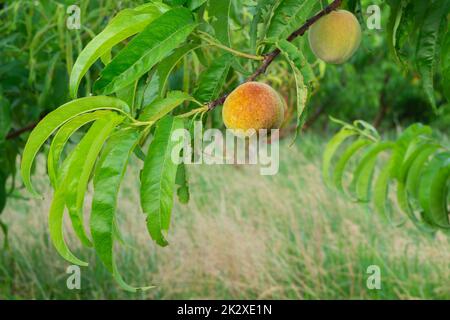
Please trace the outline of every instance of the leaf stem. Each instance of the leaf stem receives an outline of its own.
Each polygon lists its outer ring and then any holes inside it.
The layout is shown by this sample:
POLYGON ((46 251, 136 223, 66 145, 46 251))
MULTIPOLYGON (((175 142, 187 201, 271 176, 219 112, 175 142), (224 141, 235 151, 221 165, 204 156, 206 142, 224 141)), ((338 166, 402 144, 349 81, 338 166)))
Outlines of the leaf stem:
POLYGON ((193 115, 195 115, 202 112, 208 111, 208 105, 203 105, 202 107, 195 109, 183 114, 176 116, 179 118, 185 118, 189 117, 193 115))
POLYGON ((249 59, 260 61, 264 60, 264 56, 261 56, 249 54, 239 51, 224 45, 214 40, 210 35, 205 32, 201 31, 198 31, 198 37, 206 42, 211 45, 229 52, 234 54, 234 55, 249 59))

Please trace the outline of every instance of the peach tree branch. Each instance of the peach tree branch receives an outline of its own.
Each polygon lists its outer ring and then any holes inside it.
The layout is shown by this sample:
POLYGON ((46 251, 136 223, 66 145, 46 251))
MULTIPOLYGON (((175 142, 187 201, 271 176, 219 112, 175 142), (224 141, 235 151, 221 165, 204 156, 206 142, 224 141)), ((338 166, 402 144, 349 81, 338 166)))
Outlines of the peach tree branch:
MULTIPOLYGON (((322 10, 312 17, 307 20, 302 26, 291 34, 287 39, 287 41, 291 42, 299 36, 303 36, 310 27, 322 17, 339 8, 342 3, 342 0, 335 0, 322 10)), ((255 70, 253 74, 248 77, 245 82, 255 81, 260 75, 264 74, 271 63, 278 57, 281 52, 279 49, 275 49, 275 50, 265 55, 264 59, 259 67, 255 70)), ((219 98, 208 103, 208 109, 211 110, 220 105, 223 105, 228 95, 228 93, 219 98)))

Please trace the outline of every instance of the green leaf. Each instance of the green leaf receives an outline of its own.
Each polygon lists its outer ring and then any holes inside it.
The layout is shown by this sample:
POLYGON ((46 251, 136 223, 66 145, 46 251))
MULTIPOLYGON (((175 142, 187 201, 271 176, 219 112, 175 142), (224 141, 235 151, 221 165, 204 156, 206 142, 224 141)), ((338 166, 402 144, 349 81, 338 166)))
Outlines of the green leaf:
POLYGON ((392 221, 391 212, 388 208, 388 193, 391 175, 392 170, 395 162, 391 156, 391 158, 386 165, 379 174, 375 183, 374 190, 374 205, 377 212, 387 221, 392 221))
POLYGON ((429 220, 435 224, 443 228, 450 228, 447 206, 448 183, 450 176, 450 152, 444 152, 436 155, 424 170, 419 189, 419 196, 420 204, 429 220))
POLYGON ((6 183, 8 177, 6 173, 4 173, 0 168, 0 214, 1 214, 6 205, 7 197, 6 183))
POLYGON ((294 75, 296 83, 297 105, 297 119, 296 134, 293 141, 295 141, 305 122, 307 114, 306 111, 306 105, 308 97, 308 88, 305 84, 305 80, 302 74, 301 70, 306 68, 304 67, 308 64, 306 60, 299 50, 291 43, 285 40, 281 40, 277 45, 280 50, 287 60, 290 65, 294 75))
POLYGON ((194 29, 196 26, 193 21, 191 12, 185 8, 176 8, 165 13, 153 21, 139 34, 121 51, 117 55, 105 68, 101 73, 100 77, 94 85, 94 89, 102 92, 105 94, 110 94, 127 86, 137 80, 182 43, 194 29))
MULTIPOLYGON (((97 137, 103 137, 113 129, 115 125, 110 119, 106 118, 96 121, 68 158, 63 164, 64 168, 62 170, 63 174, 62 181, 59 188, 55 190, 50 209, 49 218, 49 223, 50 237, 55 248, 62 257, 71 263, 83 266, 89 265, 75 256, 68 247, 64 239, 63 230, 63 222, 64 210, 66 202, 67 188, 77 170, 76 166, 80 158, 84 156, 83 152, 85 152, 86 148, 97 143, 101 143, 102 138, 97 141, 97 137)), ((75 231, 80 238, 87 238, 84 231, 83 222, 78 215, 71 215, 72 223, 75 231)))
POLYGON ((449 32, 448 30, 444 36, 444 40, 442 44, 441 53, 441 63, 442 75, 443 79, 442 80, 443 90, 444 94, 449 102, 450 102, 450 31, 449 32))
POLYGON ((190 194, 188 182, 186 174, 186 167, 183 163, 178 166, 177 174, 176 179, 177 186, 178 184, 177 195, 179 200, 181 204, 186 204, 189 202, 190 198, 190 194))
POLYGON ((446 19, 446 15, 450 6, 449 1, 436 1, 438 0, 432 2, 428 8, 422 25, 420 29, 416 53, 416 61, 419 73, 421 74, 423 86, 428 99, 433 108, 436 109, 436 101, 434 93, 434 81, 433 81, 435 70, 435 65, 439 36, 439 32, 443 19, 446 19))
POLYGON ((185 56, 191 52, 201 47, 201 45, 195 44, 189 44, 179 48, 172 54, 166 58, 158 65, 157 70, 157 74, 159 81, 159 95, 162 97, 164 94, 166 89, 169 76, 175 67, 181 60, 185 56))
POLYGON ((264 14, 264 10, 274 2, 273 0, 261 0, 257 2, 257 3, 250 28, 249 35, 250 33, 250 45, 251 51, 252 53, 256 53, 256 49, 258 37, 258 26, 263 19, 264 14))
POLYGON ((324 152, 323 159, 322 173, 325 183, 330 187, 332 187, 332 181, 330 171, 333 158, 336 152, 345 140, 350 137, 356 135, 355 131, 347 129, 348 128, 343 128, 330 140, 326 147, 324 152))
POLYGON ((317 0, 306 0, 302 1, 294 0, 283 0, 275 10, 269 27, 267 33, 266 38, 271 38, 280 40, 285 39, 293 32, 306 22, 306 20, 310 17, 312 12, 319 4, 317 0))
POLYGON ((43 144, 57 129, 68 121, 82 114, 98 110, 105 109, 117 111, 122 113, 129 112, 129 106, 124 102, 115 98, 104 96, 92 96, 71 101, 63 105, 47 115, 35 128, 31 133, 25 146, 23 153, 21 165, 21 173, 24 184, 28 191, 35 195, 39 195, 35 190, 32 185, 30 176, 32 164, 36 155, 43 144))
POLYGON ((231 44, 230 35, 230 24, 229 20, 231 4, 231 0, 209 0, 207 9, 209 17, 212 19, 210 23, 214 30, 216 38, 222 43, 228 46, 232 45, 231 44))
POLYGON ((140 32, 151 22, 158 17, 164 12, 168 10, 168 7, 161 3, 155 3, 148 4, 132 9, 126 9, 118 13, 110 22, 105 29, 92 40, 79 55, 73 67, 70 79, 70 93, 72 98, 76 98, 79 85, 82 78, 97 59, 109 53, 112 47, 133 35, 140 32))
POLYGON ((413 124, 404 131, 397 140, 395 148, 393 155, 393 159, 394 163, 392 167, 393 168, 392 177, 399 178, 401 169, 404 161, 407 150, 412 145, 417 141, 421 141, 423 138, 431 136, 432 132, 431 128, 427 126, 423 126, 422 124, 413 124))
POLYGON ((166 98, 159 98, 154 101, 149 105, 144 108, 139 118, 140 121, 157 121, 163 117, 185 101, 191 101, 195 100, 188 94, 180 91, 173 91, 169 92, 166 98))
POLYGON ((56 189, 58 185, 59 177, 60 176, 58 168, 60 160, 61 154, 67 142, 74 133, 82 127, 87 124, 94 121, 104 117, 108 115, 111 111, 95 111, 97 112, 83 114, 77 117, 72 119, 64 124, 58 131, 54 137, 51 144, 48 155, 48 160, 47 165, 48 169, 48 173, 52 186, 56 189))
POLYGON ((214 60, 210 66, 201 74, 199 78, 197 87, 195 91, 194 96, 197 100, 203 103, 209 102, 215 99, 219 96, 222 91, 224 86, 232 63, 234 58, 231 54, 226 53, 214 60))
POLYGON ((377 160, 377 156, 382 152, 394 148, 395 143, 391 142, 381 142, 373 145, 368 148, 362 156, 354 172, 352 181, 349 188, 350 192, 355 195, 358 201, 367 202, 370 200, 370 191, 371 183, 373 176, 377 160))
POLYGON ((401 20, 402 20, 404 11, 410 0, 390 0, 386 2, 390 5, 390 13, 387 28, 388 42, 388 46, 391 52, 398 62, 401 63, 399 55, 397 51, 398 43, 398 37, 397 32, 399 28, 401 20))
POLYGON ((141 204, 143 211, 147 217, 147 227, 150 234, 157 244, 165 247, 168 243, 162 233, 168 231, 170 223, 170 217, 173 204, 173 197, 176 174, 178 165, 173 162, 171 158, 172 149, 176 145, 176 141, 171 141, 171 135, 174 130, 183 128, 183 120, 176 118, 167 116, 158 122, 154 138, 149 148, 142 173, 141 178, 141 204))
POLYGON ((439 146, 434 144, 423 148, 420 153, 416 157, 412 163, 407 175, 406 182, 406 188, 409 193, 412 197, 417 199, 419 194, 420 180, 421 180, 422 172, 428 160, 439 148, 439 146))
POLYGON ((333 178, 335 187, 344 194, 344 190, 342 180, 345 169, 351 158, 359 151, 371 143, 371 141, 363 138, 355 141, 346 149, 340 157, 335 166, 334 170, 334 176, 333 178))
POLYGON ((100 259, 106 267, 113 275, 117 282, 126 290, 131 292, 135 292, 140 289, 144 290, 151 287, 141 288, 135 288, 125 283, 116 265, 114 257, 114 241, 117 240, 115 234, 116 214, 117 198, 121 183, 127 167, 130 156, 139 141, 140 135, 138 131, 133 129, 119 131, 111 137, 102 153, 101 159, 95 173, 94 182, 94 197, 92 203, 92 210, 90 224, 94 247, 100 259))
POLYGON ((96 136, 94 136, 90 139, 86 139, 78 145, 71 159, 71 163, 67 175, 64 188, 66 188, 66 204, 72 221, 75 226, 73 227, 84 246, 91 247, 92 245, 84 231, 83 222, 84 221, 83 214, 84 200, 90 177, 101 150, 104 144, 116 126, 120 124, 125 117, 112 114, 107 117, 101 118, 109 122, 107 124, 101 123, 101 130, 98 131, 96 136))
POLYGON ((0 143, 1 143, 5 140, 8 133, 11 128, 11 112, 9 102, 5 98, 0 95, 0 143))
POLYGON ((197 9, 203 5, 207 0, 188 0, 187 3, 187 7, 192 11, 193 11, 197 9))

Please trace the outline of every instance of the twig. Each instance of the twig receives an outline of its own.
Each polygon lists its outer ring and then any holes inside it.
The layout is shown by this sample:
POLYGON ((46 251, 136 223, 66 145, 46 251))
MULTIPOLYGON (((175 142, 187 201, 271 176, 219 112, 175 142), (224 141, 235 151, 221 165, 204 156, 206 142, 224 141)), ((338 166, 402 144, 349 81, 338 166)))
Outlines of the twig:
MULTIPOLYGON (((322 17, 337 9, 341 4, 343 0, 334 0, 332 3, 319 12, 314 16, 310 18, 298 29, 291 34, 287 39, 287 41, 291 42, 299 36, 303 36, 308 29, 316 22, 322 17)), ((260 75, 264 74, 269 66, 281 52, 279 49, 275 49, 275 50, 265 55, 262 63, 259 68, 254 71, 254 72, 245 82, 255 81, 260 75)), ((208 109, 211 110, 220 105, 223 105, 228 95, 226 94, 215 100, 208 103, 208 109)))
POLYGON ((37 123, 37 122, 33 123, 32 123, 20 129, 14 131, 8 134, 6 137, 7 140, 11 140, 16 138, 20 136, 20 135, 24 133, 32 130, 36 127, 37 123))

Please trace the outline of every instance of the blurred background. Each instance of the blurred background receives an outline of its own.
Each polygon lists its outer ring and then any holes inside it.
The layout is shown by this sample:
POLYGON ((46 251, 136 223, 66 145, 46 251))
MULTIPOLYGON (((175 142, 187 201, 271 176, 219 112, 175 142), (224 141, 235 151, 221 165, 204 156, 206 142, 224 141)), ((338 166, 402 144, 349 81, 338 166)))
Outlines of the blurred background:
MULTIPOLYGON (((290 147, 290 138, 282 140, 280 173, 273 177, 260 176, 256 168, 249 166, 225 166, 219 170, 210 166, 188 166, 191 200, 188 205, 176 204, 173 213, 173 227, 169 235, 170 247, 156 248, 143 226, 139 206, 138 175, 140 164, 135 160, 126 176, 119 206, 119 214, 126 244, 119 249, 119 266, 127 281, 136 285, 153 284, 158 288, 141 294, 129 294, 119 289, 95 255, 79 248, 74 251, 91 262, 89 268, 82 268, 82 290, 69 291, 66 286, 66 262, 56 254, 48 238, 47 217, 51 196, 46 176, 44 155, 39 156, 34 177, 46 197, 43 201, 29 198, 15 173, 27 135, 41 117, 69 100, 68 75, 79 52, 108 22, 121 9, 138 5, 146 1, 78 1, 81 11, 81 30, 68 30, 66 26, 67 8, 73 1, 49 1, 8 1, 0 3, 0 186, 0 222, 4 231, 8 230, 8 243, 0 253, 0 299, 200 298, 235 299, 245 298, 286 299, 381 298, 385 299, 450 298, 450 238, 439 232, 433 236, 421 233, 411 225, 395 228, 384 223, 369 208, 350 203, 323 185, 320 170, 321 154, 327 141, 339 127, 328 120, 330 115, 346 121, 361 119, 373 124, 383 135, 393 135, 415 121, 431 125, 448 145, 450 110, 442 84, 442 75, 437 71, 435 82, 436 112, 426 97, 418 71, 399 63, 389 54, 385 28, 390 8, 384 1, 363 1, 356 13, 361 20, 364 34, 361 47, 349 63, 337 67, 316 62, 319 82, 309 102, 309 114, 303 135, 290 147), (369 31, 364 24, 368 4, 379 4, 382 10, 382 29, 369 31), (369 290, 366 285, 367 267, 378 264, 382 273, 382 290, 369 290)), ((287 100, 291 114, 295 108, 295 83, 287 63, 280 61, 273 64, 262 79, 277 88, 287 100)), ((245 49, 248 45, 248 27, 252 19, 252 7, 257 1, 237 0, 233 2, 233 45, 245 49)), ((187 69, 180 65, 169 80, 171 89, 183 88, 187 69)), ((87 95, 101 68, 99 61, 91 70, 82 85, 81 93, 87 95)), ((287 122, 281 135, 291 137, 292 129, 287 122)), ((310 57, 304 37, 296 41, 310 57)), ((230 88, 244 78, 230 78, 230 88)), ((0 232, 0 245, 7 241, 0 232)), ((244 66, 251 71, 251 63, 244 66)), ((219 107, 215 118, 220 117, 219 107)))

